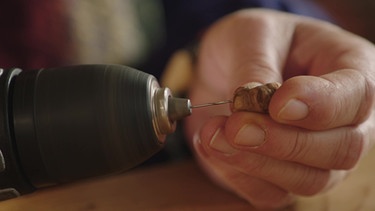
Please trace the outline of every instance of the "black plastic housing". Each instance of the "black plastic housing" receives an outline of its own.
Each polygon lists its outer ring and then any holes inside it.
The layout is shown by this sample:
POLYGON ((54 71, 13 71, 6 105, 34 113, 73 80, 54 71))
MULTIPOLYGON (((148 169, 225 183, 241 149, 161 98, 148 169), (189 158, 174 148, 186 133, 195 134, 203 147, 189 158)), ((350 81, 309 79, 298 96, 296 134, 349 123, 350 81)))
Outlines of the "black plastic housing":
MULTIPOLYGON (((5 148, 0 144, 1 149, 6 156, 5 163, 14 163, 19 170, 14 174, 18 174, 23 182, 30 186, 29 190, 56 184, 69 182, 85 178, 121 172, 129 169, 141 163, 161 149, 163 145, 159 142, 155 133, 152 122, 151 93, 150 85, 153 76, 125 66, 115 65, 82 65, 68 67, 34 70, 20 72, 9 80, 11 85, 6 94, 8 103, 3 103, 0 108, 4 117, 0 119, 3 124, 0 139, 1 144, 7 143, 12 146, 5 148)), ((0 188, 6 187, 5 183, 0 183, 0 188)), ((2 84, 2 94, 4 89, 2 84)))

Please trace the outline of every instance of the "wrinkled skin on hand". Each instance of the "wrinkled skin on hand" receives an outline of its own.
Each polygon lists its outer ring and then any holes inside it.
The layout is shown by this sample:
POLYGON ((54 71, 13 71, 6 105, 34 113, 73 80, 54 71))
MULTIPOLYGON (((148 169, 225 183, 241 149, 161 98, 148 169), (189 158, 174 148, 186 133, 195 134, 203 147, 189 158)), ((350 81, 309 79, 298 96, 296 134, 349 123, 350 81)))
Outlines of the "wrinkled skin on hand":
POLYGON ((313 195, 326 191, 344 179, 373 145, 375 128, 374 102, 375 86, 375 50, 372 44, 361 38, 330 24, 312 19, 274 11, 258 9, 237 12, 222 19, 208 29, 201 42, 196 77, 189 94, 193 104, 231 99, 233 93, 236 88, 248 82, 279 82, 283 85, 276 91, 270 102, 269 115, 247 112, 230 112, 229 106, 221 106, 194 110, 193 115, 186 120, 186 132, 197 159, 203 168, 217 183, 241 196, 258 208, 279 208, 292 203, 296 195, 313 195))

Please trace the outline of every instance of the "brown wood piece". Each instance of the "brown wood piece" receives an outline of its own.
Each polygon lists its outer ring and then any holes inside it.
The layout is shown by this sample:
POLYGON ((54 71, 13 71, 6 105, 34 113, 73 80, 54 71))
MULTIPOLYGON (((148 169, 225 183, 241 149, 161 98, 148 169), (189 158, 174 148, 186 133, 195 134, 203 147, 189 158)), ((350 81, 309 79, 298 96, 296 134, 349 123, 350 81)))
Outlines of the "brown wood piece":
POLYGON ((276 90, 282 85, 276 82, 264 84, 253 82, 249 83, 240 87, 235 90, 233 99, 233 103, 231 107, 232 112, 236 112, 241 111, 251 112, 268 113, 268 107, 271 99, 276 90))

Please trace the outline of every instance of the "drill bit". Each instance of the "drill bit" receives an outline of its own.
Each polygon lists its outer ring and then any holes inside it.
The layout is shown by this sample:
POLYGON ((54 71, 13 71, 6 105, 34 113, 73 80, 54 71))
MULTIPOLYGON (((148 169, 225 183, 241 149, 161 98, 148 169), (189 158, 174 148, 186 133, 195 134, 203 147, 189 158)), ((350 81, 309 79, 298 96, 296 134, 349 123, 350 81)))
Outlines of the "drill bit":
POLYGON ((232 103, 234 102, 231 100, 225 100, 223 101, 222 101, 210 103, 209 103, 194 105, 191 106, 189 107, 193 109, 198 108, 213 106, 225 104, 232 103))
POLYGON ((179 98, 172 97, 168 98, 168 117, 170 121, 176 121, 188 116, 192 114, 192 109, 206 107, 210 106, 219 105, 230 103, 232 103, 232 100, 228 100, 210 103, 201 104, 197 105, 191 105, 190 100, 185 98, 179 98))

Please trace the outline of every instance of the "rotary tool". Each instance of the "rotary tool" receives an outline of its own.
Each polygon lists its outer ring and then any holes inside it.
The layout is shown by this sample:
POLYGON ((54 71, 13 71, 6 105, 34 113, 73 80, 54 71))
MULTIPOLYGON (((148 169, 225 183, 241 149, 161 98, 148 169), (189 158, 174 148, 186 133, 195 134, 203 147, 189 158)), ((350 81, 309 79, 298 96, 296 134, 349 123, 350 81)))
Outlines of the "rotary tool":
POLYGON ((141 163, 149 158, 163 147, 167 135, 175 131, 176 121, 190 115, 193 107, 189 99, 173 97, 169 88, 161 88, 154 76, 126 66, 116 65, 79 65, 72 66, 23 71, 17 68, 0 70, 0 201, 32 192, 37 189, 53 185, 65 183, 87 178, 123 172, 141 163))

